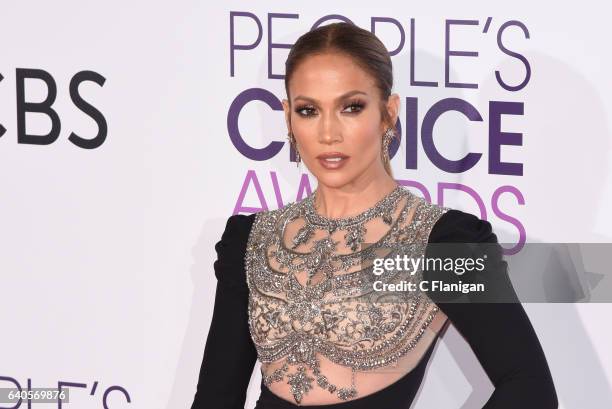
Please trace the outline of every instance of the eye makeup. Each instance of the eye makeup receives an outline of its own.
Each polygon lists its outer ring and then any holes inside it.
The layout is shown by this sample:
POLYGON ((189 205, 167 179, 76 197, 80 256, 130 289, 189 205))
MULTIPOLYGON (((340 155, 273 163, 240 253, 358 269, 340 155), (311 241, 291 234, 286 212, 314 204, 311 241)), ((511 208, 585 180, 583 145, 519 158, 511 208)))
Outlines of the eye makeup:
MULTIPOLYGON (((345 113, 354 115, 359 113, 365 108, 366 104, 360 99, 356 98, 351 100, 347 103, 343 105, 343 112, 347 109, 351 109, 351 111, 345 113)), ((311 104, 299 104, 295 107, 294 111, 299 115, 306 118, 311 117, 316 115, 314 112, 316 108, 311 104), (307 111, 305 113, 301 111, 307 111)))

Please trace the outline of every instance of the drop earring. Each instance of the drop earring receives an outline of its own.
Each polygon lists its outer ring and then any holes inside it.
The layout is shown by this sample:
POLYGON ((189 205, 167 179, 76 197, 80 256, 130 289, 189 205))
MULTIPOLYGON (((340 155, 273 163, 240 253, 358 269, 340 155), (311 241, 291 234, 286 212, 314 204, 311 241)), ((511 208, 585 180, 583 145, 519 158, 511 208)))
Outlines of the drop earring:
POLYGON ((301 158, 299 152, 297 148, 297 144, 295 140, 295 138, 291 132, 288 132, 287 137, 288 140, 295 152, 296 158, 296 166, 299 167, 301 160, 301 158))
POLYGON ((393 128, 387 128, 387 129, 383 135, 382 148, 382 159, 385 164, 389 163, 390 159, 389 154, 389 146, 395 135, 393 128))

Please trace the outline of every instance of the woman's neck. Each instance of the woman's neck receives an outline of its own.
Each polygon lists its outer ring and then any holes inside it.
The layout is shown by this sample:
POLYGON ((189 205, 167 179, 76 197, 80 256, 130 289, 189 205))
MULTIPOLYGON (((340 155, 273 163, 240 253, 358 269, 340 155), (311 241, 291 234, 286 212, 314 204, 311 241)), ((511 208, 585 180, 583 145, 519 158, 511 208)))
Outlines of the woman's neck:
POLYGON ((316 190, 316 194, 314 206, 317 213, 323 217, 336 219, 350 217, 361 213, 372 207, 384 197, 393 191, 399 185, 393 178, 389 177, 382 180, 374 180, 370 183, 364 186, 345 186, 341 188, 330 187, 319 184, 316 190))

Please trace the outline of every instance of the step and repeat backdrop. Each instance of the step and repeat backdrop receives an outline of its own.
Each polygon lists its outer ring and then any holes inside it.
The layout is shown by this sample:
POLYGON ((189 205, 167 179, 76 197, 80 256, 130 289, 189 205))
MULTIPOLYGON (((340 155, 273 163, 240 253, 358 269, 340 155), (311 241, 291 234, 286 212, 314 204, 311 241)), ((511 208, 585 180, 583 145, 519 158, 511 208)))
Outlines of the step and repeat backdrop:
MULTIPOLYGON (((612 124, 612 55, 608 50, 610 7, 604 2, 589 0, 564 5, 520 0, 505 4, 477 1, 439 3, 323 1, 296 3, 265 1, 128 1, 87 2, 66 1, 2 2, 0 33, 0 313, 0 388, 66 387, 72 408, 188 408, 192 403, 215 296, 214 248, 230 215, 278 208, 303 198, 317 186, 307 169, 291 160, 281 102, 284 97, 284 61, 293 42, 307 30, 336 21, 350 21, 375 33, 389 49, 394 67, 394 91, 401 96, 401 141, 393 146, 392 165, 396 179, 432 202, 469 212, 490 221, 509 255, 532 243, 612 243, 612 124)), ((611 303, 578 299, 574 302, 536 302, 524 304, 546 352, 562 408, 612 408, 611 303)), ((480 408, 494 388, 463 337, 451 326, 437 346, 414 408, 480 408)), ((247 394, 247 408, 252 408, 259 395, 260 371, 257 363, 247 394)), ((19 406, 0 402, 0 408, 28 407, 24 400, 19 406)), ((597 279, 585 282, 595 288, 597 279)))

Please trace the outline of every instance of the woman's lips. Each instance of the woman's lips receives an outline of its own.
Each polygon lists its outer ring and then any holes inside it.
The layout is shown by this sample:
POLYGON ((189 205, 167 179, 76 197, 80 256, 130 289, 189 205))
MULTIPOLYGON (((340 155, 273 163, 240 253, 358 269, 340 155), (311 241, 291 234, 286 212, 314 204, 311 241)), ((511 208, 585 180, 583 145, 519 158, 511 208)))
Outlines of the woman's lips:
POLYGON ((349 157, 345 155, 321 155, 317 157, 317 158, 322 167, 329 170, 336 170, 342 168, 345 164, 348 161, 349 157))

